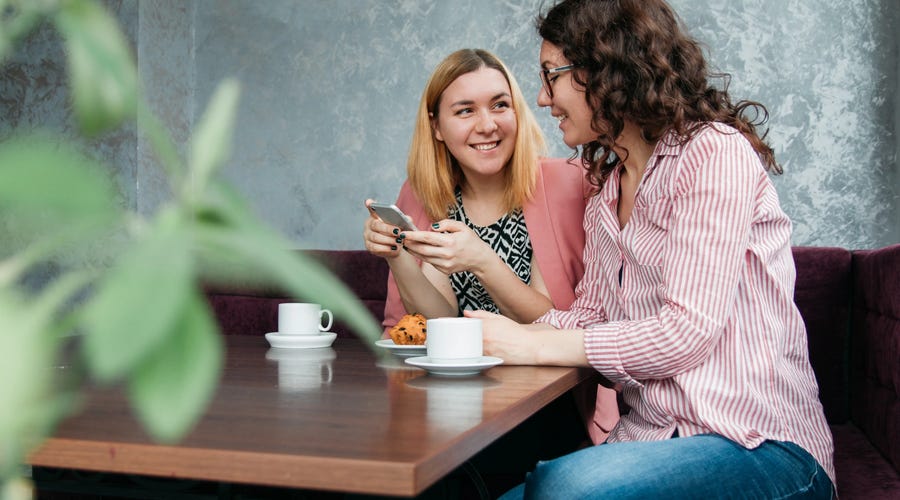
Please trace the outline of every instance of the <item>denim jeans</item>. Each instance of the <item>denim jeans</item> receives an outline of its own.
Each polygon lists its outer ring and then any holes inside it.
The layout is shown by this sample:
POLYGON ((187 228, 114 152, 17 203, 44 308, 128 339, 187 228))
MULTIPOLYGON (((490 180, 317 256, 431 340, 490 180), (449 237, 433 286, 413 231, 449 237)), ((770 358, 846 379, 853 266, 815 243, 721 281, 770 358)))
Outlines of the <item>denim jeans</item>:
POLYGON ((533 471, 527 475, 526 482, 504 494, 500 500, 526 499, 607 499, 694 498, 698 499, 721 498, 773 499, 802 498, 831 499, 833 492, 832 483, 825 472, 808 452, 791 442, 767 441, 755 449, 747 449, 721 436, 708 434, 660 441, 609 443, 587 448, 553 460, 538 463, 533 471))

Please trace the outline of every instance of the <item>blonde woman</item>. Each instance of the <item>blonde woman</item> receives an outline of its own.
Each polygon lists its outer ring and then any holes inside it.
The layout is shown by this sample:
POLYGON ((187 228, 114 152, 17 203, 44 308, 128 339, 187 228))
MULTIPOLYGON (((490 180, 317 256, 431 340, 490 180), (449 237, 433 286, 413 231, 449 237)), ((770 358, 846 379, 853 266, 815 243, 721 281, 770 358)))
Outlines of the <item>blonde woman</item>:
MULTIPOLYGON (((384 325, 389 329, 406 313, 418 312, 429 318, 461 315, 464 310, 482 310, 501 313, 520 322, 532 322, 552 308, 567 309, 575 299, 574 290, 583 273, 582 253, 584 246, 583 213, 591 188, 580 167, 561 160, 542 160, 546 141, 513 76, 495 55, 480 49, 462 49, 451 54, 434 69, 421 98, 407 164, 408 175, 395 204, 413 219, 418 231, 403 231, 373 215, 365 222, 364 237, 367 250, 386 259, 390 268, 384 325)), ((614 392, 600 387, 597 417, 588 419, 593 440, 600 441, 618 418, 614 392)))

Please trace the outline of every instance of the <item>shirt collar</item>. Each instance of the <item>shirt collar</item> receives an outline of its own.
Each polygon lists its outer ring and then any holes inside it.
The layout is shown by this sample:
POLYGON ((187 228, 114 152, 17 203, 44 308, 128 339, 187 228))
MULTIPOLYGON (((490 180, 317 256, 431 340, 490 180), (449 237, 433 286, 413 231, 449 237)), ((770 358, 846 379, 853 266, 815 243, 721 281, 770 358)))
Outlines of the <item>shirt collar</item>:
MULTIPOLYGON (((648 165, 644 173, 644 178, 650 175, 657 167, 662 157, 673 156, 679 156, 684 149, 684 145, 680 143, 674 131, 669 131, 659 140, 658 140, 648 161, 648 165)), ((611 201, 618 198, 618 178, 623 165, 618 165, 611 173, 603 188, 603 198, 607 201, 611 201)))

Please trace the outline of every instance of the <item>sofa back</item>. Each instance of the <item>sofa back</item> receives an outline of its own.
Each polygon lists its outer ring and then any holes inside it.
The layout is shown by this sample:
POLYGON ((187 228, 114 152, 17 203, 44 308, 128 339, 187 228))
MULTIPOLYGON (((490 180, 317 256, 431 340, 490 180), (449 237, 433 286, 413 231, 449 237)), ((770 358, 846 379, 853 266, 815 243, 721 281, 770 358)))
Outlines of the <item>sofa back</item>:
MULTIPOLYGON (((278 304, 298 300, 280 289, 245 286, 220 286, 207 286, 206 293, 207 300, 219 324, 221 332, 228 335, 263 335, 277 330, 278 304)), ((363 250, 297 250, 308 257, 312 257, 334 273, 364 304, 379 322, 383 319, 388 269, 386 261, 363 250)), ((336 316, 332 330, 340 337, 350 336, 353 332, 336 316)))
POLYGON ((848 336, 850 321, 851 252, 842 248, 820 247, 793 247, 793 253, 796 269, 795 302, 805 322, 809 348, 810 362, 816 375, 820 391, 820 397, 828 423, 844 423, 850 418, 847 364, 848 360, 848 336))
MULTIPOLYGON (((819 382, 822 402, 829 422, 836 423, 844 422, 850 418, 847 363, 847 350, 850 311, 851 253, 845 249, 818 247, 795 247, 793 251, 797 272, 795 300, 807 326, 811 361, 819 382)), ((277 304, 296 300, 282 290, 276 288, 242 287, 229 286, 207 289, 207 299, 225 335, 260 335, 277 330, 277 304)), ((316 260, 333 272, 365 305, 379 322, 383 319, 388 268, 384 259, 375 256, 364 250, 298 250, 316 260)), ((353 335, 348 327, 336 317, 333 329, 340 336, 353 335)))
POLYGON ((896 470, 900 472, 900 244, 880 249, 854 252, 852 266, 852 326, 850 336, 850 360, 849 364, 850 412, 854 424, 862 430, 873 444, 892 464, 896 470))

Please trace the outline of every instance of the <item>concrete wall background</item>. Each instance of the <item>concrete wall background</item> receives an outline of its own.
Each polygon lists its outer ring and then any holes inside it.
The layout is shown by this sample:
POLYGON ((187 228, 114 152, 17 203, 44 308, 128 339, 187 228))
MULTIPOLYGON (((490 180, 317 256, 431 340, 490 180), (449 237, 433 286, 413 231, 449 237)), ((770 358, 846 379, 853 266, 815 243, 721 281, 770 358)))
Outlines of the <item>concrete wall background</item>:
MULTIPOLYGON (((449 52, 462 47, 484 47, 496 53, 509 65, 532 104, 539 87, 536 71, 539 42, 532 23, 544 0, 266 0, 106 0, 133 41, 145 97, 184 150, 213 90, 224 77, 237 77, 243 88, 232 158, 223 173, 247 198, 256 212, 300 248, 360 249, 365 197, 392 201, 405 175, 405 161, 415 110, 424 84, 433 66, 449 52)), ((697 0, 670 0, 694 35, 708 46, 712 67, 733 74, 731 97, 758 100, 770 108, 770 138, 786 174, 774 178, 784 208, 795 222, 794 244, 870 248, 900 242, 900 103, 898 39, 900 11, 896 0, 697 0)), ((64 57, 57 38, 50 29, 40 29, 0 71, 0 140, 16 128, 44 127, 68 135, 75 135, 66 102, 64 57)), ((169 197, 169 188, 147 145, 139 137, 140 124, 88 143, 84 148, 107 162, 122 191, 122 203, 138 212, 150 214, 169 197)), ((555 157, 569 155, 549 114, 533 105, 555 157)))

